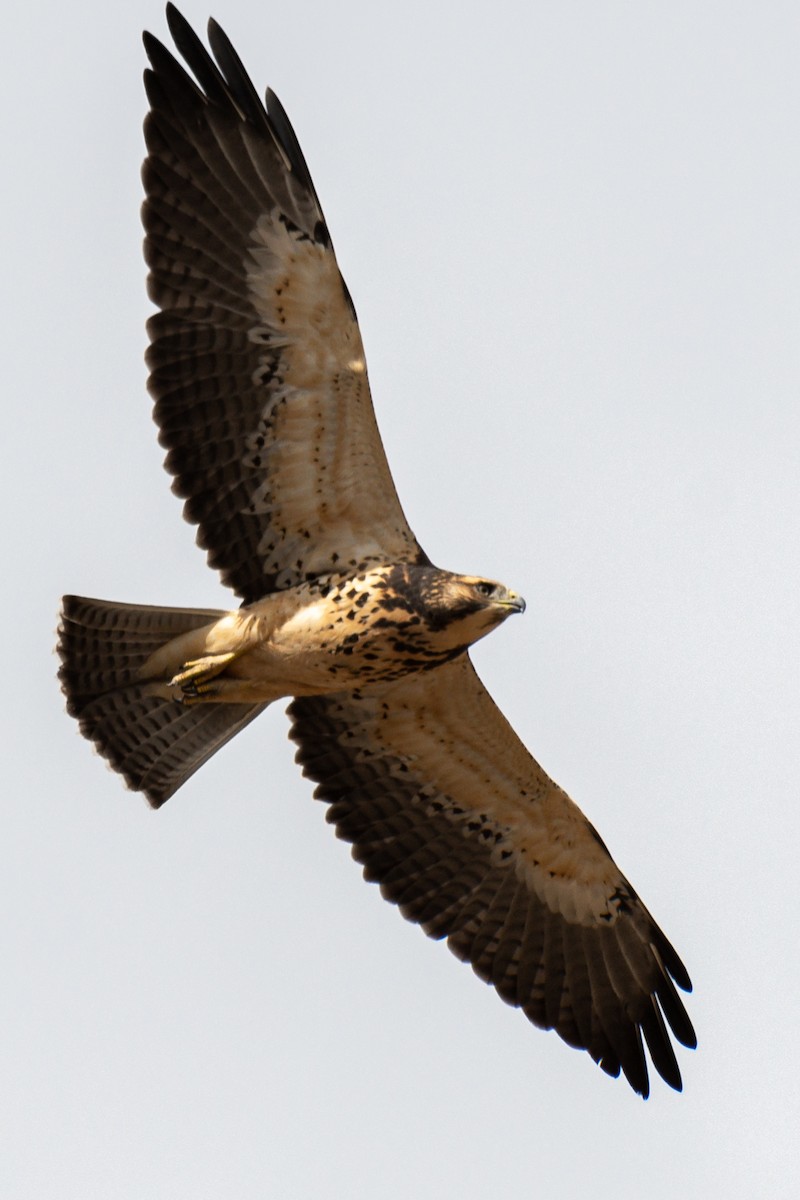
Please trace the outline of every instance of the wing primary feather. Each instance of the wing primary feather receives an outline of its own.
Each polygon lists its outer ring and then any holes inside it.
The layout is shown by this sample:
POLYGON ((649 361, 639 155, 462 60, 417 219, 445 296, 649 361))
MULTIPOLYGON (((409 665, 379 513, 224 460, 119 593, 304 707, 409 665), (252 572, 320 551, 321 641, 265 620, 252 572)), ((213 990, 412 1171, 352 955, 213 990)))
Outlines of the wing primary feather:
MULTIPOLYGON (((667 1021, 675 1036, 681 1044, 692 1049, 696 1048, 697 1040, 695 1032, 686 1010, 666 969, 662 969, 662 976, 656 987, 656 994, 667 1021)), ((654 954, 658 955, 657 949, 653 947, 654 954)))
POLYGON ((662 1078, 677 1091, 682 1091, 682 1079, 671 1041, 656 997, 651 995, 648 999, 641 1016, 641 1026, 653 1064, 662 1078))
POLYGON ((622 1072, 632 1088, 645 1099, 649 1097, 650 1087, 649 1075, 642 1037, 642 1029, 638 1019, 632 1017, 626 1012, 628 1023, 626 1027, 626 1038, 627 1042, 626 1053, 620 1056, 620 1061, 622 1072))
POLYGON ((638 922, 634 923, 623 915, 616 924, 617 944, 621 955, 625 963, 628 974, 639 994, 649 995, 661 974, 660 959, 654 960, 648 939, 648 931, 641 928, 638 922))
POLYGON ((262 128, 268 135, 272 136, 265 109, 239 56, 221 26, 212 17, 208 23, 208 37, 211 48, 223 73, 230 96, 243 115, 252 122, 254 126, 262 128))
POLYGON ((641 983, 632 976, 630 967, 621 947, 617 929, 603 940, 603 960, 612 987, 618 999, 618 1009, 624 1016, 629 1044, 627 1053, 621 1056, 622 1070, 632 1087, 646 1099, 649 1094, 649 1082, 639 1023, 642 991, 649 994, 650 986, 648 982, 641 983))
POLYGON ((611 931, 584 927, 582 931, 582 939, 591 988, 594 1009, 599 1024, 611 1048, 611 1052, 599 1061, 603 1069, 616 1077, 622 1067, 627 1078, 637 1080, 637 1090, 641 1091, 646 1081, 646 1064, 643 1057, 641 1043, 635 1027, 627 1013, 624 1000, 614 987, 606 965, 603 946, 611 936, 611 931))
POLYGON ((168 3, 166 12, 168 25, 176 46, 210 100, 225 108, 232 103, 230 91, 223 76, 206 49, 201 40, 176 7, 172 3, 168 3))
POLYGON ((656 941, 657 948, 665 967, 680 988, 687 993, 692 993, 692 983, 687 970, 674 948, 662 931, 656 927, 657 936, 656 941))
POLYGON ((293 172, 314 198, 318 208, 322 210, 303 152, 287 114, 278 97, 272 89, 268 88, 265 95, 266 109, 275 134, 287 157, 293 172))
POLYGON ((196 83, 159 39, 145 30, 143 34, 143 45, 153 70, 145 70, 145 83, 146 93, 152 107, 157 107, 155 101, 164 95, 186 97, 190 96, 200 105, 207 104, 206 98, 196 83), (158 89, 155 93, 150 89, 154 88, 158 89))
POLYGON ((598 941, 598 930, 580 926, 579 933, 585 958, 594 1024, 596 1028, 597 1048, 605 1040, 605 1048, 595 1059, 604 1071, 613 1077, 618 1077, 621 1067, 621 1060, 628 1044, 628 1033, 624 1022, 620 1021, 618 999, 612 988, 602 960, 602 954, 598 941))

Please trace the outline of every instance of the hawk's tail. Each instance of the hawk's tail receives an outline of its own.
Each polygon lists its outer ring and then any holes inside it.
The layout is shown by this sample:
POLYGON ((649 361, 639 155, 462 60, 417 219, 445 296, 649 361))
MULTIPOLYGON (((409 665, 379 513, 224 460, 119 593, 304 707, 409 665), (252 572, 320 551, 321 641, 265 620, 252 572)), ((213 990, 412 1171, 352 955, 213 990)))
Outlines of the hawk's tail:
POLYGON ((142 791, 155 808, 164 803, 203 763, 267 706, 263 704, 209 704, 190 706, 148 695, 138 671, 154 651, 176 636, 201 627, 223 615, 220 611, 141 606, 69 596, 63 599, 57 650, 61 659, 59 677, 69 713, 79 721, 81 731, 133 790, 142 791))

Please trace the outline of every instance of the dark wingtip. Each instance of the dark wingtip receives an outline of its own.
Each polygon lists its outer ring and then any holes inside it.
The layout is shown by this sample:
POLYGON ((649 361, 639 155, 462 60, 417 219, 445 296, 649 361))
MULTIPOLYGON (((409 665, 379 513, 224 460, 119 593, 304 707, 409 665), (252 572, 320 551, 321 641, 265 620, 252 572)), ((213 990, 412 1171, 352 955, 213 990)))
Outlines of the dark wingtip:
POLYGON ((265 96, 266 111, 283 149, 290 161, 294 173, 308 189, 315 198, 317 205, 321 209, 306 161, 292 125, 284 108, 276 94, 271 88, 267 88, 265 96))
POLYGON ((208 23, 208 36, 209 44, 232 97, 244 116, 255 126, 270 131, 266 111, 238 54, 222 27, 211 17, 208 23))

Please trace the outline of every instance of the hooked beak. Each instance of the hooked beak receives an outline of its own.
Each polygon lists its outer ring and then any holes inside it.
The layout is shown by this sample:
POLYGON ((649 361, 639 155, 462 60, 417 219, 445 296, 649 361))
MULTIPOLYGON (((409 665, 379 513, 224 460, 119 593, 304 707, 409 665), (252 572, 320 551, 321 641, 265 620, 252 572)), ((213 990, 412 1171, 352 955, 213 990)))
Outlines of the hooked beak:
POLYGON ((523 614, 526 608, 526 603, 523 597, 514 591, 508 590, 505 597, 500 601, 503 605, 509 608, 512 612, 523 614))

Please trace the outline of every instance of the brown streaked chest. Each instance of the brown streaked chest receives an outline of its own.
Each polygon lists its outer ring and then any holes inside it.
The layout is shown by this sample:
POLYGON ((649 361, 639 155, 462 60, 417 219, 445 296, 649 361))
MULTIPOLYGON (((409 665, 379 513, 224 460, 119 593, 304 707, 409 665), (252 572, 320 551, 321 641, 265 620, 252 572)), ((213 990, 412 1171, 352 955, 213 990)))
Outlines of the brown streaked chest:
POLYGON ((263 624, 264 634, 240 668, 242 675, 277 669, 297 694, 341 690, 380 681, 386 681, 432 667, 451 658, 455 652, 415 609, 412 601, 388 587, 384 570, 377 570, 349 579, 323 579, 252 605, 253 615, 263 624))

